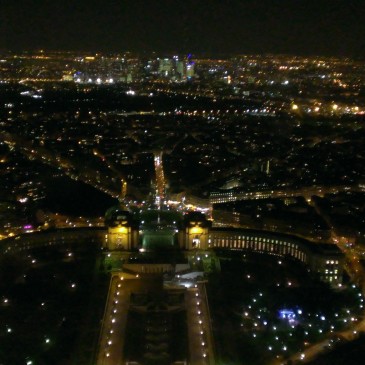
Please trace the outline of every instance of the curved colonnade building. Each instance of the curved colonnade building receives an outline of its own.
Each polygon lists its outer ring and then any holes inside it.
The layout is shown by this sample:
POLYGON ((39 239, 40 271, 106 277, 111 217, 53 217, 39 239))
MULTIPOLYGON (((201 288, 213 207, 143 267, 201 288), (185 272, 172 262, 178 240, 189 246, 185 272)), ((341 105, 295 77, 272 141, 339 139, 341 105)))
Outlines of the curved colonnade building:
MULTIPOLYGON (((164 287, 162 274, 168 272, 174 275, 178 273, 177 266, 165 261, 132 263, 127 260, 119 270, 112 269, 109 288, 95 357, 96 365, 112 365, 143 364, 147 358, 160 358, 162 364, 182 365, 188 362, 194 365, 215 365, 215 350, 207 297, 204 282, 197 280, 194 285, 169 287, 164 287), (137 343, 130 344, 131 334, 135 332, 136 322, 140 329, 137 343), (177 350, 173 344, 181 335, 185 336, 183 349, 177 350), (162 339, 158 344, 152 341, 148 329, 155 331, 162 339), (162 340, 167 333, 170 340, 162 340)), ((308 270, 333 286, 338 286, 342 281, 344 257, 336 245, 315 243, 293 236, 268 232, 234 228, 212 228, 210 223, 202 213, 187 213, 182 221, 163 221, 163 213, 158 213, 157 219, 146 224, 142 221, 137 223, 130 212, 117 209, 106 214, 106 228, 73 228, 31 233, 6 239, 0 242, 0 255, 13 255, 30 250, 57 246, 66 247, 75 243, 93 246, 97 245, 104 250, 107 256, 123 256, 133 258, 135 252, 152 250, 166 246, 186 252, 192 251, 205 252, 223 250, 242 252, 247 251, 255 252, 301 262, 307 266, 308 270)), ((186 275, 194 274, 188 264, 183 264, 186 275)))
POLYGON ((333 286, 337 286, 342 283, 344 260, 343 255, 336 245, 332 244, 315 243, 295 236, 264 231, 259 231, 235 228, 215 228, 209 233, 208 244, 208 248, 219 248, 231 250, 245 250, 287 258, 300 261, 306 265, 311 272, 319 276, 321 280, 327 282, 333 286))
MULTIPOLYGON (((219 249, 240 251, 244 250, 267 254, 299 261, 306 265, 311 272, 319 276, 321 280, 329 283, 333 286, 337 286, 342 283, 344 256, 335 244, 316 243, 295 236, 271 232, 236 228, 212 228, 210 222, 200 213, 186 214, 181 225, 169 230, 175 235, 175 239, 170 241, 172 245, 176 245, 183 250, 208 250, 219 249)), ((0 241, 0 254, 13 253, 39 247, 45 247, 55 245, 66 245, 72 242, 96 243, 108 251, 134 251, 140 249, 148 249, 148 240, 142 239, 144 233, 140 228, 138 223, 133 222, 132 215, 125 211, 118 211, 106 220, 107 228, 84 228, 62 229, 50 231, 30 233, 0 241)), ((162 227, 157 226, 155 233, 162 227)))

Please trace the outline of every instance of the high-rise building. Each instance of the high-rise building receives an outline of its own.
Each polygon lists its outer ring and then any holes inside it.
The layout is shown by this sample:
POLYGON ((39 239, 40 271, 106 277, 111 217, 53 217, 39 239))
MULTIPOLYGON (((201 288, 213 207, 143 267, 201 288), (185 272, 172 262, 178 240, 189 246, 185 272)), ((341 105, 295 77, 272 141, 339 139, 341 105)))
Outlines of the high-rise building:
POLYGON ((195 63, 192 59, 192 55, 190 54, 187 55, 186 68, 186 77, 189 79, 193 78, 195 75, 195 63))
POLYGON ((159 74, 164 76, 168 76, 172 74, 173 67, 173 63, 172 59, 166 58, 159 60, 159 74))
POLYGON ((186 66, 186 76, 189 80, 189 78, 193 78, 195 75, 195 63, 193 61, 189 61, 186 66))
POLYGON ((184 79, 186 75, 185 62, 181 60, 177 60, 176 65, 176 72, 180 78, 180 79, 184 79))

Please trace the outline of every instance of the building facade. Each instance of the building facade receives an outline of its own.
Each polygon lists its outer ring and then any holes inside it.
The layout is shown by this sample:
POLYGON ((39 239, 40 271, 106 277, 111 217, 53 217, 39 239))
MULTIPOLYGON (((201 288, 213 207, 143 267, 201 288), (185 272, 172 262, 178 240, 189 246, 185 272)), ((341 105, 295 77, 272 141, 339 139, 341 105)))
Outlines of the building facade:
MULTIPOLYGON (((241 251, 249 251, 272 255, 298 261, 307 266, 310 271, 324 281, 336 287, 342 283, 344 264, 344 256, 336 245, 311 242, 296 236, 265 231, 236 228, 212 228, 210 223, 203 214, 195 213, 185 215, 183 226, 177 234, 177 246, 183 250, 210 250, 219 249, 241 251)), ((112 214, 107 215, 106 220, 107 228, 84 228, 64 229, 26 234, 2 240, 0 244, 0 254, 10 254, 35 248, 57 245, 66 245, 71 242, 78 242, 88 244, 96 244, 108 251, 134 251, 140 249, 139 234, 139 228, 129 212, 114 209, 112 214)))

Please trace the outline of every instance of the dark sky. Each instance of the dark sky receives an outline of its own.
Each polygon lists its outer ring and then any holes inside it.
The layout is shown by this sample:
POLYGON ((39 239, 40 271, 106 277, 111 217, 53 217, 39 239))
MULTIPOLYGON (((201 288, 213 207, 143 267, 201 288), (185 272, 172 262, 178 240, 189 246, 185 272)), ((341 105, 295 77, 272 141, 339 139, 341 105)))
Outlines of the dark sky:
POLYGON ((365 0, 183 0, 24 0, 0 0, 0 49, 26 50, 41 49, 55 50, 60 49, 102 51, 120 51, 129 50, 136 51, 183 52, 223 54, 231 52, 240 53, 276 53, 365 56, 365 0))

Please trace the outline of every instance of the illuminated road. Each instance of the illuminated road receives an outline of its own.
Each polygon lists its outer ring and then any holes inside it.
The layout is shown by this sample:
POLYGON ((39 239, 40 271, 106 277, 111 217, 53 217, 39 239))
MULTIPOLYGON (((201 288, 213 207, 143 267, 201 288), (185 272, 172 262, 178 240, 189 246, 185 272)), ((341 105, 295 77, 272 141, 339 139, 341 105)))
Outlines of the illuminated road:
POLYGON ((134 283, 138 278, 134 276, 123 273, 119 273, 112 276, 102 325, 101 333, 99 341, 99 346, 96 365, 121 365, 125 363, 123 361, 124 337, 126 330, 127 317, 130 299, 130 293, 134 283))
POLYGON ((163 167, 162 156, 162 152, 160 153, 155 153, 154 156, 155 173, 156 177, 156 206, 161 207, 165 198, 165 181, 163 167))
MULTIPOLYGON (((109 291, 104 314, 100 336, 97 356, 96 365, 124 365, 125 361, 123 351, 125 342, 125 338, 128 310, 130 302, 130 294, 138 285, 141 279, 137 276, 124 273, 113 274, 111 279, 109 291)), ((188 327, 189 353, 190 359, 189 364, 194 365, 215 365, 214 352, 214 345, 210 321, 209 309, 204 284, 199 282, 196 287, 187 289, 185 296, 185 301, 188 327)))
POLYGON ((191 365, 215 365, 214 354, 214 348, 210 320, 209 309, 208 307, 204 284, 198 284, 197 288, 187 288, 186 301, 188 324, 188 336, 189 340, 190 362, 191 365))

